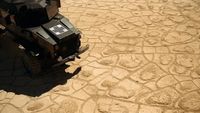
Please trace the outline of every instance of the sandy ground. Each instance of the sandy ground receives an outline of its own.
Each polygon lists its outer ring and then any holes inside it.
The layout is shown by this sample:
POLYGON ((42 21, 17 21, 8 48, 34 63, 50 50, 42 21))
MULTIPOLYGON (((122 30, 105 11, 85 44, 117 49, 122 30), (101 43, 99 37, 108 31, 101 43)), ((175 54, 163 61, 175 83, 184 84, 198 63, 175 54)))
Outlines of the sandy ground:
POLYGON ((35 78, 30 78, 26 73, 18 56, 8 57, 1 51, 0 68, 0 113, 200 113, 200 19, 200 4, 199 0, 62 0, 62 4, 61 13, 70 19, 73 24, 82 31, 82 40, 83 44, 90 44, 90 49, 74 62, 69 62, 70 67, 67 68, 65 73, 62 68, 46 71, 43 76, 35 78))

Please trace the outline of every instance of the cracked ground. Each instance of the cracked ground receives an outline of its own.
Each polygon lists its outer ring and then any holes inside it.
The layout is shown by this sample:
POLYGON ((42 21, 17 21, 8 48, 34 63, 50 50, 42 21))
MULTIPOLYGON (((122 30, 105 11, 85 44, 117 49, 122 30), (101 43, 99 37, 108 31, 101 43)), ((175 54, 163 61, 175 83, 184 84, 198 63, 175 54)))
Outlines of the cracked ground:
POLYGON ((81 59, 76 59, 76 61, 67 63, 70 65, 63 73, 63 69, 56 69, 45 72, 43 76, 39 77, 33 79, 26 75, 17 56, 11 57, 6 56, 1 58, 0 69, 0 113, 200 113, 200 0, 62 0, 61 14, 65 15, 74 25, 82 31, 82 44, 89 44, 91 49, 81 55, 81 59))

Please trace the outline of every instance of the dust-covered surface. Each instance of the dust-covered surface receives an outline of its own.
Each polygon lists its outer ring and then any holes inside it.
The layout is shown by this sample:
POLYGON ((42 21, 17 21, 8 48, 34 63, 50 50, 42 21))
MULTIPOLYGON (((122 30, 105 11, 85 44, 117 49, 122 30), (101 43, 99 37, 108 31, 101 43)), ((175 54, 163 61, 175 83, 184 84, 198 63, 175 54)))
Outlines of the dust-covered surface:
POLYGON ((17 55, 11 57, 6 56, 1 50, 0 67, 0 113, 200 113, 200 34, 200 2, 197 0, 62 0, 62 4, 61 13, 70 19, 73 24, 82 31, 82 40, 83 44, 90 44, 90 49, 80 56, 82 58, 67 64, 72 65, 67 68, 65 73, 63 68, 46 71, 41 77, 31 78, 27 76, 27 72, 23 69, 23 65, 17 55))

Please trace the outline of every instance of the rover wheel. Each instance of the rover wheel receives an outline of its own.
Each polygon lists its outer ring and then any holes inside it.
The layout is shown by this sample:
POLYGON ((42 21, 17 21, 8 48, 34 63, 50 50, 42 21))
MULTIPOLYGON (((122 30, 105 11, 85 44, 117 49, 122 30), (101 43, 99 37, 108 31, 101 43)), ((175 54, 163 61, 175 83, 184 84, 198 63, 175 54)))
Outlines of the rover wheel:
POLYGON ((41 67, 42 67, 40 62, 37 58, 33 56, 28 53, 25 52, 25 54, 22 58, 23 63, 26 70, 32 77, 35 76, 39 75, 41 71, 41 67))

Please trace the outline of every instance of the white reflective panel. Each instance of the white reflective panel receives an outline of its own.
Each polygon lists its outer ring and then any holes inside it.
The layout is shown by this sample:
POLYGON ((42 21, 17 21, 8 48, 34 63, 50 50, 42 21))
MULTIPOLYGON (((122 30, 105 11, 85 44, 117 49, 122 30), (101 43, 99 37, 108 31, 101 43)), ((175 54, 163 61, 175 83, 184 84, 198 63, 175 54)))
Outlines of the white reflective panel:
POLYGON ((68 31, 69 30, 60 24, 57 25, 50 28, 48 29, 51 30, 54 34, 59 35, 60 35, 68 31))

